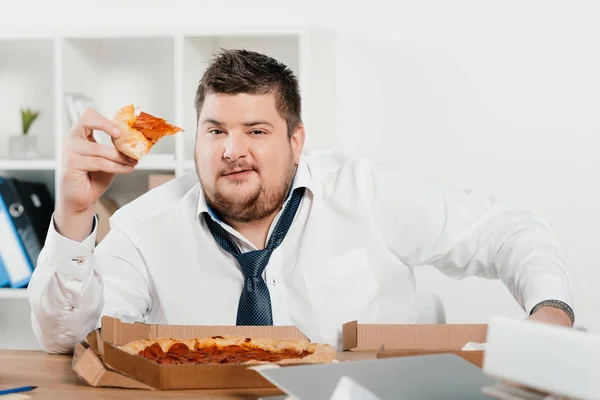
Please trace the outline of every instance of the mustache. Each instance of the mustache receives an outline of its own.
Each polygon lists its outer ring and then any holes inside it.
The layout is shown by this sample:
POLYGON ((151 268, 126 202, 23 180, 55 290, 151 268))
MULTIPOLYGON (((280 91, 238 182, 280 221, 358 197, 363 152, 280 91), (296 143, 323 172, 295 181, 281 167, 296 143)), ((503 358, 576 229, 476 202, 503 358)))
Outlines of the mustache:
POLYGON ((230 164, 219 170, 219 175, 221 176, 239 172, 242 171, 249 170, 253 170, 257 172, 258 172, 257 167, 244 161, 241 162, 239 162, 230 164))

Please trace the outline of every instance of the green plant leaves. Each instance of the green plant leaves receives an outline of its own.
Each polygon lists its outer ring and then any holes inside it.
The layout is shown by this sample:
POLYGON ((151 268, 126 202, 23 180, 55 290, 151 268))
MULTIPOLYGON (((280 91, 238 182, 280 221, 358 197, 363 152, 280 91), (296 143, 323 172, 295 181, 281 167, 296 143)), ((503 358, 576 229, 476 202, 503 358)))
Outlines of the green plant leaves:
POLYGON ((31 126, 35 120, 39 117, 41 111, 37 111, 29 109, 23 109, 22 107, 21 111, 22 121, 23 135, 27 135, 31 126))

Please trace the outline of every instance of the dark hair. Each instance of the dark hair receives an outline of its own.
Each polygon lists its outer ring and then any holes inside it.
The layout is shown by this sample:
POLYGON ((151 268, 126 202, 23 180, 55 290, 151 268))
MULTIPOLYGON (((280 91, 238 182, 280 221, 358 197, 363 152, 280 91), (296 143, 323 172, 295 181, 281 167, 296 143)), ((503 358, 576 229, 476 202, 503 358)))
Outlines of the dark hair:
POLYGON ((210 63, 200 81, 195 98, 195 105, 198 118, 206 96, 211 93, 222 93, 235 94, 239 93, 256 94, 274 93, 276 97, 276 106, 279 113, 287 122, 288 137, 302 124, 301 115, 301 97, 298 82, 292 70, 282 63, 266 55, 246 50, 223 50, 210 63))

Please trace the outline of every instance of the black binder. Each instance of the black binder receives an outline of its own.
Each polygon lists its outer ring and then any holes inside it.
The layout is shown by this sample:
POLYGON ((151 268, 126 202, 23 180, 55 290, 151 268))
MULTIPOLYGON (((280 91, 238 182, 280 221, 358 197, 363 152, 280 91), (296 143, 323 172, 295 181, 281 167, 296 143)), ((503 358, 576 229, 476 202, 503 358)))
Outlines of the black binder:
POLYGON ((6 178, 0 177, 0 195, 11 219, 20 241, 25 251, 32 270, 35 268, 39 254, 44 244, 54 208, 54 202, 47 188, 43 183, 24 181, 13 178, 6 178))

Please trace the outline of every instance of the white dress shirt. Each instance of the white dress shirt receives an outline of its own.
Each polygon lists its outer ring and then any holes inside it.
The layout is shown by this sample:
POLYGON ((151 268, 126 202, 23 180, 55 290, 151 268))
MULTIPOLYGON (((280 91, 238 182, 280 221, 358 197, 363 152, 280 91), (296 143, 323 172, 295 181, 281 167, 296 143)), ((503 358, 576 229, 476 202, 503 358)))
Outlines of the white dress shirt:
MULTIPOLYGON (((414 266, 432 265, 451 277, 477 276, 501 279, 527 314, 540 301, 551 299, 561 300, 573 307, 572 284, 563 249, 547 223, 527 211, 471 192, 452 189, 433 181, 409 176, 392 166, 362 158, 350 159, 336 152, 303 154, 292 187, 307 187, 304 197, 285 240, 272 254, 264 273, 271 298, 274 325, 295 325, 311 340, 341 346, 341 328, 345 322, 357 320, 363 323, 414 323, 417 318, 414 266)), ((28 289, 34 330, 45 351, 56 353, 70 352, 79 340, 99 325, 101 315, 109 315, 131 322, 200 325, 235 325, 239 299, 243 284, 243 275, 237 261, 215 242, 200 213, 209 212, 196 172, 192 171, 146 193, 117 211, 111 219, 111 231, 95 249, 95 231, 81 243, 63 237, 51 226, 28 289)), ((256 249, 251 243, 232 228, 218 221, 230 233, 243 252, 256 249)))

